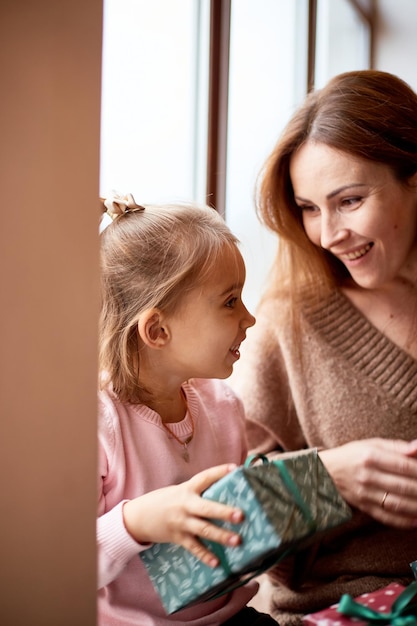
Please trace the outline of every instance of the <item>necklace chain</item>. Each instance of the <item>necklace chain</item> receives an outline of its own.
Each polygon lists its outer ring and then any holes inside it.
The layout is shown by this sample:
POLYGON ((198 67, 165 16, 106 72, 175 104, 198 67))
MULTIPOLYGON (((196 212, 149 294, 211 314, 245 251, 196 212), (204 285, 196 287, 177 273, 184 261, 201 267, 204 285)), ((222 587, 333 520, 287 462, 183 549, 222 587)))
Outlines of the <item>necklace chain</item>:
POLYGON ((162 422, 163 426, 167 432, 171 435, 173 439, 177 441, 183 448, 182 457, 186 462, 190 462, 190 458, 188 449, 188 445, 192 440, 194 436, 194 429, 195 427, 193 418, 191 413, 189 409, 185 393, 181 387, 182 395, 184 399, 186 408, 186 414, 188 413, 190 417, 192 431, 190 436, 184 441, 179 438, 167 425, 166 423, 162 422))

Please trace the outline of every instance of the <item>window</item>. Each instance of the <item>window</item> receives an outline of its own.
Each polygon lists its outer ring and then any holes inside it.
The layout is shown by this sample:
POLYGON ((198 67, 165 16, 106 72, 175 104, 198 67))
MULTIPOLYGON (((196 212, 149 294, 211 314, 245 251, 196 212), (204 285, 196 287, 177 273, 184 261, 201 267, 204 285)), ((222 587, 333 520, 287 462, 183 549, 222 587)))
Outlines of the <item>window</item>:
POLYGON ((255 181, 264 160, 271 150, 288 118, 304 97, 309 85, 321 86, 335 73, 370 66, 372 18, 364 9, 368 0, 281 0, 118 0, 104 0, 102 110, 100 194, 112 189, 133 193, 137 202, 193 201, 212 204, 223 213, 232 230, 239 237, 247 267, 247 280, 244 295, 248 307, 253 311, 258 301, 276 248, 276 238, 259 225, 254 208, 255 181), (216 81, 220 90, 216 124, 212 124, 216 81), (216 54, 224 55, 218 65, 212 62, 216 54))
POLYGON ((363 12, 359 11, 355 4, 347 0, 318 0, 317 11, 315 84, 319 88, 327 82, 331 76, 354 69, 367 69, 370 65, 370 47, 371 33, 370 24, 363 12))
POLYGON ((204 203, 207 132, 207 91, 209 22, 207 1, 192 0, 104 0, 104 7, 100 194, 115 189, 121 192, 131 192, 139 202, 146 203, 194 199, 204 203))
POLYGON ((247 266, 247 277, 244 293, 245 302, 251 310, 255 308, 276 249, 276 237, 259 226, 254 207, 254 192, 256 179, 265 159, 276 142, 280 131, 295 108, 305 98, 307 79, 307 2, 303 0, 262 0, 258 3, 251 0, 239 0, 232 3, 231 23, 226 183, 226 220, 241 242, 241 249, 247 266))

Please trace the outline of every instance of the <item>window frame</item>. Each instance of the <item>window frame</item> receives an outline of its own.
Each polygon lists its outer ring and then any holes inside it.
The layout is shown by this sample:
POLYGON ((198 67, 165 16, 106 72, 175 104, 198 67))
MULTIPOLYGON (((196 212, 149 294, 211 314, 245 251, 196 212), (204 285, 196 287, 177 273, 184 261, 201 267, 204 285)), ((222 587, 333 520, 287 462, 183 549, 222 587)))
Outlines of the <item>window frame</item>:
MULTIPOLYGON (((230 32, 231 0, 210 0, 210 45, 208 123, 207 158, 206 202, 217 210, 224 218, 226 215, 226 177, 227 143, 228 95, 230 32)), ((315 80, 317 15, 317 0, 308 0, 308 32, 307 55, 307 75, 306 94, 315 87, 315 80)), ((370 0, 368 10, 357 0, 348 0, 354 9, 369 28, 370 34, 369 63, 371 69, 374 65, 374 37, 376 18, 375 2, 370 0)))

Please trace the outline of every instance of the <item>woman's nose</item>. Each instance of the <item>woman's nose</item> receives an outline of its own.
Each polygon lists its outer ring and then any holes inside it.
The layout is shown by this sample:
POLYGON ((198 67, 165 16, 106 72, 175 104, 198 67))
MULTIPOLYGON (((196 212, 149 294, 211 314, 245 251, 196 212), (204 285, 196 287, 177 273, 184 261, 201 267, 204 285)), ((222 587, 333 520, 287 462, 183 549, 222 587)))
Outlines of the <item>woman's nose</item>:
POLYGON ((322 248, 329 250, 333 247, 346 239, 349 235, 349 231, 343 221, 343 216, 335 212, 330 213, 322 212, 321 217, 321 223, 320 244, 322 248))

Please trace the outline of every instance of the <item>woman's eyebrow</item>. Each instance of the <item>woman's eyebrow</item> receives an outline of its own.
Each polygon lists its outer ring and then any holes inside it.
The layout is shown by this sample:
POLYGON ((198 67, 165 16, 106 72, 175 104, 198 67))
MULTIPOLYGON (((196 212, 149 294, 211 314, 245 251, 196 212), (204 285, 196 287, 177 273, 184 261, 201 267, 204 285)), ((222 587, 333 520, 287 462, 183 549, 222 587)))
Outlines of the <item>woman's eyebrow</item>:
POLYGON ((356 187, 354 188, 365 186, 365 184, 363 183, 352 183, 345 185, 338 188, 330 193, 325 198, 330 199, 335 196, 342 192, 347 190, 353 187, 356 187))
MULTIPOLYGON (((363 183, 349 183, 351 184, 344 185, 334 190, 328 194, 326 195, 326 199, 331 199, 344 191, 348 190, 352 188, 364 187, 367 186, 363 183)), ((295 200, 302 202, 311 203, 311 201, 307 199, 297 195, 294 196, 295 200)))

